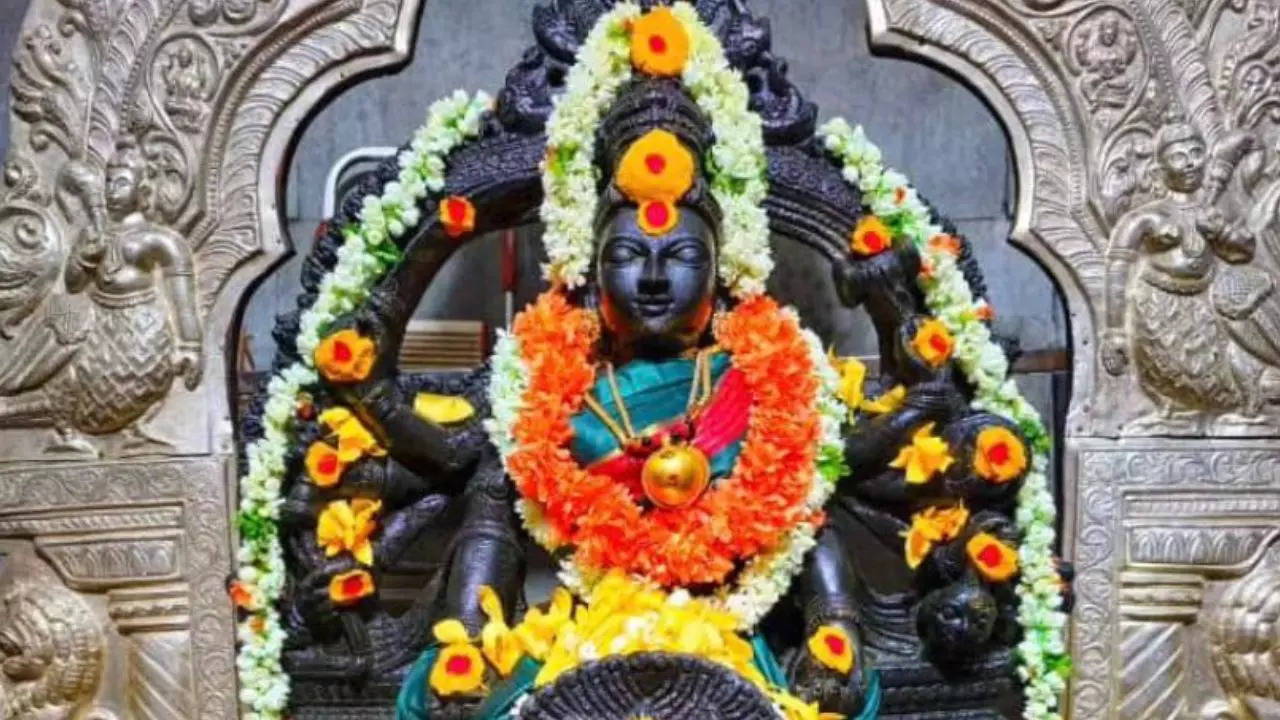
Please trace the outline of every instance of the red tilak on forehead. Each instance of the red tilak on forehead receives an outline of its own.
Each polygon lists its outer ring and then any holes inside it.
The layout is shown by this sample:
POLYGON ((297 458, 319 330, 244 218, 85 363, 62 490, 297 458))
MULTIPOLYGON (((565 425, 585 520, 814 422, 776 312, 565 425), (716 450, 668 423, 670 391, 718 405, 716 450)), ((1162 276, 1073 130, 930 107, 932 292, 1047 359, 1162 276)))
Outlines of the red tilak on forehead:
POLYGON ((644 212, 646 221, 652 226, 656 228, 663 227, 670 221, 670 212, 666 204, 658 202, 654 202, 646 205, 644 212))

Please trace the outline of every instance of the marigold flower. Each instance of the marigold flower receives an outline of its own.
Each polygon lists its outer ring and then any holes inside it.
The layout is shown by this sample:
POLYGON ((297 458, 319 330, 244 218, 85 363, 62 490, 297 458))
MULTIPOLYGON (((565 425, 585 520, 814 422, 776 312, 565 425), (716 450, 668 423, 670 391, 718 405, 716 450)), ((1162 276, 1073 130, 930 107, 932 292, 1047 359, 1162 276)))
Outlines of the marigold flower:
POLYGON ((382 457, 386 455, 386 451, 377 441, 372 434, 348 408, 337 406, 326 410, 319 417, 320 422, 338 435, 338 454, 341 461, 348 464, 358 460, 365 454, 375 457, 382 457))
POLYGON ((359 498, 351 501, 341 500, 330 502, 320 514, 317 521, 316 535, 317 543, 324 547, 326 556, 333 556, 343 551, 348 551, 362 564, 371 565, 373 561, 373 549, 370 537, 377 528, 375 516, 380 510, 382 501, 359 498))
POLYGON ((465 421, 475 415, 475 410, 473 406, 465 397, 422 392, 415 396, 413 408, 415 414, 422 418, 438 424, 451 424, 465 421))
POLYGON ((228 592, 233 605, 238 608, 246 610, 254 610, 253 592, 247 584, 239 580, 235 580, 230 585, 228 592))
POLYGON ((479 597, 481 608, 489 618, 481 633, 481 645, 484 655, 503 677, 509 676, 523 654, 521 643, 507 624, 501 602, 492 587, 484 585, 479 588, 479 597))
POLYGON ((955 256, 959 256, 961 249, 960 239, 953 235, 945 233, 940 233, 931 237, 929 241, 930 248, 955 256))
POLYGON ((474 230, 476 218, 476 209, 469 199, 461 196, 452 195, 442 199, 439 204, 438 216, 447 236, 451 238, 458 238, 474 230))
POLYGON ((349 606, 374 593, 375 585, 372 577, 368 571, 357 569, 348 572, 337 574, 331 578, 329 588, 329 595, 332 602, 338 606, 349 606))
POLYGON ((619 190, 631 200, 639 205, 648 201, 659 201, 676 202, 691 188, 694 181, 695 165, 694 157, 688 148, 671 132, 659 128, 650 131, 632 143, 620 159, 615 175, 615 183, 619 190))
POLYGON ((892 232, 884 222, 876 215, 864 215, 858 222, 850 238, 850 247, 853 252, 862 256, 872 256, 880 253, 892 246, 892 232))
POLYGON ((688 60, 690 48, 690 39, 682 23, 668 7, 657 7, 633 21, 631 25, 631 62, 636 69, 647 74, 657 76, 677 76, 681 74, 688 60))
POLYGON ((347 465, 342 459, 338 449, 323 441, 315 441, 310 445, 304 458, 304 464, 309 478, 317 487, 331 487, 339 483, 347 465))
POLYGON ((873 414, 883 414, 892 412, 900 407, 905 400, 906 392, 905 386, 899 384, 871 400, 864 400, 861 404, 861 409, 865 412, 873 414))
POLYGON ((485 664, 480 652, 474 645, 468 642, 445 645, 441 648, 429 677, 429 685, 435 693, 442 697, 475 693, 482 690, 484 686, 485 664))
POLYGON ((817 630, 808 640, 807 645, 810 654, 823 665, 842 674, 847 674, 851 671, 854 660, 855 650, 852 640, 844 629, 835 625, 822 625, 817 630))
POLYGON ((323 339, 316 348, 314 355, 315 364, 325 378, 331 382, 342 383, 360 382, 368 377, 376 357, 376 350, 373 340, 362 336, 353 329, 344 329, 331 334, 323 339))
POLYGON ((929 482, 936 473, 946 470, 954 461, 944 440, 932 434, 935 423, 931 422, 918 429, 913 435, 911 444, 902 448, 889 466, 898 469, 906 469, 905 479, 907 483, 917 485, 929 482))
POLYGON ((979 531, 966 543, 966 551, 975 568, 987 580, 993 582, 1003 582, 1014 576, 1018 571, 1018 556, 1016 550, 989 533, 979 531))
POLYGON ((1025 446, 1014 434, 1005 427, 995 425, 982 429, 977 437, 973 455, 973 468, 978 475, 992 483, 1001 484, 1009 482, 1022 474, 1027 466, 1027 455, 1025 446))
POLYGON ((920 323, 912 340, 912 346, 920 357, 931 367, 939 368, 949 360, 954 350, 955 342, 954 338, 944 324, 936 318, 930 318, 920 323))

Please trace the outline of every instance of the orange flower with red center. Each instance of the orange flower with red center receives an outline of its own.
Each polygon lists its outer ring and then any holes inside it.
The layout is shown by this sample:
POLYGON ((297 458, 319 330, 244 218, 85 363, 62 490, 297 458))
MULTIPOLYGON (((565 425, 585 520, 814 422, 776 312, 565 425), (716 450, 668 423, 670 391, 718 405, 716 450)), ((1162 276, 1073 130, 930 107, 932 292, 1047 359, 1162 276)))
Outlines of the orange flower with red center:
POLYGON ((624 195, 637 204, 659 200, 674 203, 684 196, 693 185, 696 168, 695 160, 689 149, 671 132, 658 128, 646 133, 631 144, 619 161, 615 173, 615 184, 624 195))
POLYGON ((912 341, 913 347, 922 360, 932 367, 939 368, 949 360, 954 350, 955 342, 954 338, 944 324, 935 318, 930 318, 921 323, 918 327, 912 341))
POLYGON ((850 247, 853 252, 862 256, 870 256, 878 254, 891 247, 892 243, 892 232, 884 222, 876 215, 865 215, 858 222, 851 236, 850 247))
POLYGON ((473 204, 465 197, 453 195, 442 199, 439 204, 439 219, 448 237, 453 238, 458 238, 474 230, 476 218, 476 210, 473 204))
POLYGON ((677 76, 681 74, 688 60, 690 49, 690 39, 682 23, 668 7, 657 7, 630 23, 631 40, 630 51, 632 65, 641 72, 656 76, 677 76))
POLYGON ((329 595, 332 602, 338 606, 350 606, 373 594, 375 590, 374 581, 370 573, 364 570, 359 569, 335 575, 331 578, 329 588, 329 595))
POLYGON ((1005 427, 995 425, 982 429, 976 440, 973 458, 973 468, 979 476, 990 482, 998 484, 1006 483, 1020 476, 1027 468, 1027 455, 1025 446, 1018 437, 1005 427))
POLYGON ((678 224, 679 218, 678 211, 672 203, 662 200, 644 202, 637 210, 637 219, 639 227, 650 236, 659 236, 665 234, 671 230, 678 224))
POLYGON ((339 483, 347 464, 340 459, 337 449, 324 441, 317 441, 310 444, 304 459, 304 463, 309 478, 317 487, 331 487, 339 483))
POLYGON ((348 383, 359 382, 367 379, 376 358, 376 349, 372 340, 364 337, 352 329, 343 329, 329 335, 320 342, 314 353, 315 365, 327 380, 337 383, 348 383))
POLYGON ((750 392, 753 418, 731 475, 684 508, 644 508, 627 489, 608 476, 583 469, 565 449, 572 438, 571 419, 594 381, 594 354, 600 326, 594 313, 570 305, 562 291, 547 291, 516 319, 513 328, 528 375, 528 387, 511 432, 517 448, 507 457, 509 472, 523 498, 534 504, 547 524, 547 533, 574 547, 576 561, 587 568, 617 568, 667 587, 723 582, 742 560, 778 547, 797 523, 821 523, 822 517, 805 509, 816 461, 820 422, 815 405, 819 387, 812 359, 797 320, 780 309, 774 301, 762 295, 743 302, 717 320, 713 332, 718 343, 730 353, 750 392))
POLYGON ((987 580, 993 582, 1003 582, 1014 576, 1018 571, 1018 556, 1016 550, 988 532, 978 532, 966 543, 966 552, 977 571, 987 580))
POLYGON ((824 666, 846 675, 851 671, 855 657, 855 649, 852 641, 848 634, 843 628, 833 625, 821 625, 809 639, 807 644, 810 654, 824 666))

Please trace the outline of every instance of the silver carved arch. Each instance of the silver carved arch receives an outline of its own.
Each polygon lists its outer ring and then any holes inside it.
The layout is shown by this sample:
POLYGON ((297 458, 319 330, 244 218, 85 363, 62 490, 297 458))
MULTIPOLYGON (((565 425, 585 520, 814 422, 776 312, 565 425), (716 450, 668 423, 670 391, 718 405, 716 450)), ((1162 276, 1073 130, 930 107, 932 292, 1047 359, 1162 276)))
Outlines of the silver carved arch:
MULTIPOLYGON (((276 174, 295 132, 320 99, 346 81, 406 57, 420 0, 32 0, 15 57, 12 130, 0 201, 0 469, 0 551, 6 558, 0 594, 36 596, 40 578, 61 581, 41 602, 65 606, 85 652, 66 661, 99 682, 47 693, 51 717, 98 710, 100 717, 234 717, 233 617, 223 587, 231 566, 234 465, 224 342, 248 288, 285 252, 276 174), (167 247, 178 278, 185 246, 203 370, 192 389, 184 388, 183 365, 138 354, 91 355, 86 317, 109 329, 97 344, 137 336, 122 320, 163 319, 180 351, 182 312, 146 293, 173 293, 156 281, 127 298, 108 292, 89 298, 63 291, 66 260, 90 228, 103 238, 167 247), (147 175, 146 210, 113 218, 103 207, 110 168, 147 175), (54 411, 103 386, 125 398, 79 416, 54 411), (75 370, 80 356, 120 364, 114 388, 75 370), (115 158, 122 139, 143 159, 115 158), (108 673, 103 657, 124 660, 108 673), (60 443, 73 454, 46 454, 60 443)), ((1280 13, 1274 0, 869 0, 874 42, 952 68, 989 101, 1009 131, 1020 179, 1014 239, 1050 270, 1067 298, 1072 333, 1074 390, 1065 439, 1064 551, 1077 565, 1070 714, 1078 718, 1203 717, 1243 720, 1280 714, 1280 669, 1273 651, 1280 590, 1280 431, 1269 392, 1275 362, 1265 341, 1278 266, 1272 249, 1276 158, 1233 143, 1246 130, 1274 151, 1280 82, 1270 71, 1280 13), (1159 322, 1125 298, 1151 261, 1145 245, 1108 251, 1127 215, 1159 210, 1168 193, 1154 162, 1161 139, 1180 119, 1198 132, 1226 188, 1205 203, 1255 236, 1254 253, 1214 263, 1213 283, 1173 292, 1184 314, 1159 322), (1120 281, 1129 363, 1114 375, 1101 361, 1112 259, 1131 265, 1120 281), (1168 337, 1194 339, 1196 371, 1138 346, 1136 331, 1157 348, 1168 337)), ((0 622, 36 622, 6 606, 0 622)))

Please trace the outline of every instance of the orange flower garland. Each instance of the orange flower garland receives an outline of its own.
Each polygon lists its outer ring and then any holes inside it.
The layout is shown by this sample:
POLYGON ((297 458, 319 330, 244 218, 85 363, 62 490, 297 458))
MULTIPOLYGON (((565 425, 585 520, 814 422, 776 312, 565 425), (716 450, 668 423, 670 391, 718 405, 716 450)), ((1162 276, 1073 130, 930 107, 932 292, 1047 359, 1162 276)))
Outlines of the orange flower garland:
POLYGON ((579 466, 566 449, 572 435, 570 421, 594 381, 593 357, 599 329, 594 313, 572 306, 560 291, 547 291, 515 320, 514 329, 528 373, 528 387, 512 431, 517 447, 508 457, 508 470, 524 498, 537 504, 555 536, 576 547, 577 561, 591 569, 618 568, 669 587, 723 582, 738 561, 778 547, 788 531, 798 523, 822 521, 804 508, 813 478, 820 427, 815 401, 819 388, 811 357, 796 318, 783 312, 774 301, 762 295, 745 301, 715 322, 715 337, 744 375, 753 399, 747 435, 733 472, 687 508, 646 510, 634 501, 626 488, 607 476, 592 473, 579 466))

